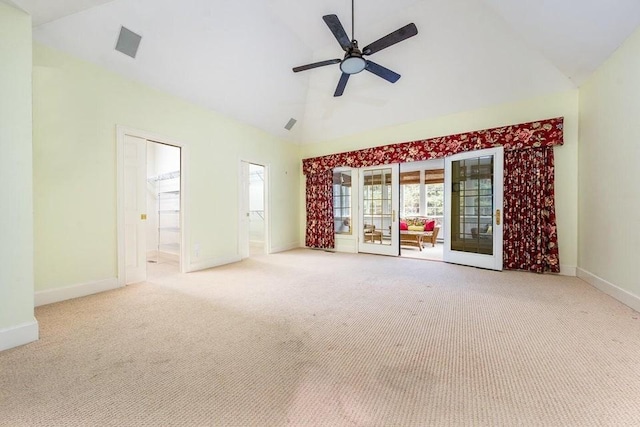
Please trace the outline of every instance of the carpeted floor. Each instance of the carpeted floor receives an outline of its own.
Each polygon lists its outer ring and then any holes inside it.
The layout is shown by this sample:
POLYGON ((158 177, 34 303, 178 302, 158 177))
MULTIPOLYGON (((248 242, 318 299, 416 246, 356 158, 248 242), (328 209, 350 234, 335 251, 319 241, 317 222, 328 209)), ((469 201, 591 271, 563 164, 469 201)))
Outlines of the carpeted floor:
POLYGON ((193 426, 208 425, 257 426, 640 426, 640 315, 576 278, 513 272, 493 272, 443 263, 363 255, 336 254, 302 249, 253 259, 208 271, 188 274, 154 272, 147 283, 38 308, 35 312, 41 327, 41 341, 0 353, 0 426, 193 426))

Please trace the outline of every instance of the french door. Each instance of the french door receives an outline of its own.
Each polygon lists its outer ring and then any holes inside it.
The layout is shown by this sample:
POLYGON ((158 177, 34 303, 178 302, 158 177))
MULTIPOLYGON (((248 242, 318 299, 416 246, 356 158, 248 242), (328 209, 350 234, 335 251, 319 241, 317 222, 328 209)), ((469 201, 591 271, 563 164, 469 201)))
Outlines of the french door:
POLYGON ((444 261, 495 270, 502 270, 503 252, 502 223, 503 201, 503 148, 499 147, 459 154, 445 158, 445 241, 443 257, 444 261))
POLYGON ((358 246, 360 252, 376 254, 399 256, 399 229, 397 211, 399 204, 399 164, 360 168, 360 194, 359 201, 361 215, 360 220, 358 246))

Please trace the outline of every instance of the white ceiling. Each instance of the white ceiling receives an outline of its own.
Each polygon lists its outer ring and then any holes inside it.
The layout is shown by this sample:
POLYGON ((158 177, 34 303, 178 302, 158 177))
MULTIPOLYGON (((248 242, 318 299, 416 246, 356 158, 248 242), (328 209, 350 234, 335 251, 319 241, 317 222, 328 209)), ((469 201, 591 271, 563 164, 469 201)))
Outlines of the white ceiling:
POLYGON ((33 16, 35 40, 152 86, 255 126, 277 136, 303 143, 319 142, 372 128, 377 128, 575 88, 584 81, 640 24, 640 0, 356 0, 355 35, 362 47, 412 21, 420 31, 417 36, 375 54, 368 58, 403 75, 395 85, 366 72, 351 76, 343 97, 332 97, 340 75, 338 64, 293 74, 292 67, 326 59, 342 58, 342 50, 320 17, 334 12, 351 35, 351 2, 347 0, 304 1, 283 0, 11 0, 33 16), (143 36, 136 60, 114 50, 121 25, 143 36), (284 126, 291 116, 299 121, 291 132, 284 130, 284 126))

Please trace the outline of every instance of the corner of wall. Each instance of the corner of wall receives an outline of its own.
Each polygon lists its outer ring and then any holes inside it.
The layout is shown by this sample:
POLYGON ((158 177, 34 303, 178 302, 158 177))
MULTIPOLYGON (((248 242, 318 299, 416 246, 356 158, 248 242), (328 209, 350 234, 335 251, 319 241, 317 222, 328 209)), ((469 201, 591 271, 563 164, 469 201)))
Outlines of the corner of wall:
POLYGON ((592 273, 581 268, 577 268, 577 277, 603 292, 628 306, 636 311, 640 312, 640 296, 634 294, 600 277, 599 277, 592 273))
POLYGON ((2 351, 30 343, 39 339, 39 329, 37 320, 34 317, 32 321, 23 323, 0 330, 0 351, 2 351))

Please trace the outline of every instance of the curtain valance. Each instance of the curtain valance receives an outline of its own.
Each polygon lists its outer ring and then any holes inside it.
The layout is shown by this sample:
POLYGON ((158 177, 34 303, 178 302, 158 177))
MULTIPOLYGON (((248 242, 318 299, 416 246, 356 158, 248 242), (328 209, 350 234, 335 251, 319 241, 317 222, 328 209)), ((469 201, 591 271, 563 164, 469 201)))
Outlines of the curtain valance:
POLYGON ((303 173, 307 175, 327 171, 336 167, 345 166, 355 168, 426 160, 440 158, 458 153, 500 146, 504 147, 505 151, 545 147, 563 144, 563 117, 549 119, 495 128, 427 139, 368 148, 355 151, 332 154, 303 160, 303 173))

